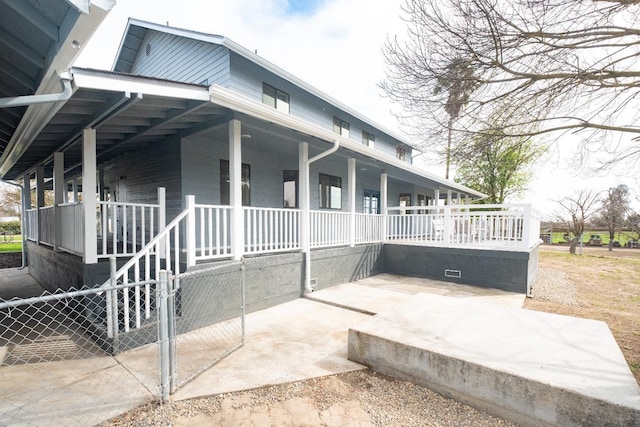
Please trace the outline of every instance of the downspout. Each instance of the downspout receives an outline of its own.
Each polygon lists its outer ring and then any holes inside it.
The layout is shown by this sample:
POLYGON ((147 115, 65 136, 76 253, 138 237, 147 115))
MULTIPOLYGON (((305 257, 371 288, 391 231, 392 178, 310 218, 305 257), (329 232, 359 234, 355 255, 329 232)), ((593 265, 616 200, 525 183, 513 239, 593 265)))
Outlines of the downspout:
POLYGON ((13 182, 7 181, 0 179, 2 183, 14 186, 20 188, 20 200, 22 201, 21 206, 21 222, 22 248, 22 264, 20 269, 24 269, 26 266, 26 234, 24 224, 26 213, 24 209, 23 195, 23 191, 22 186, 13 182))
POLYGON ((52 94, 32 95, 2 98, 0 98, 0 108, 7 108, 24 106, 38 104, 63 102, 68 100, 72 96, 71 77, 61 77, 60 76, 60 82, 64 91, 58 93, 52 94))
POLYGON ((304 248, 305 256, 305 280, 304 284, 305 288, 305 292, 313 292, 311 285, 311 271, 310 240, 311 231, 310 228, 310 181, 309 176, 310 168, 310 164, 327 156, 336 152, 340 146, 338 140, 334 140, 334 144, 333 147, 311 158, 306 160, 305 165, 306 180, 305 185, 306 206, 307 208, 305 214, 306 218, 304 219, 307 225, 306 247, 304 248))

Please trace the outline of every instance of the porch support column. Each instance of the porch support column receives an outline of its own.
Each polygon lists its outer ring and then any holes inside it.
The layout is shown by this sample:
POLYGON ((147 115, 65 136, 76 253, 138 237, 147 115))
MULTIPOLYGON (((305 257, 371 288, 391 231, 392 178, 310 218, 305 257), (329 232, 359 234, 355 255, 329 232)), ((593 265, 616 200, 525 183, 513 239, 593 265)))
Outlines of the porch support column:
POLYGON ((76 177, 74 177, 72 181, 72 182, 73 202, 77 203, 78 201, 78 178, 76 177))
POLYGON ((439 204, 440 193, 439 189, 434 189, 434 195, 433 204, 434 206, 438 206, 439 204))
POLYGON ((452 190, 447 190, 447 200, 446 204, 449 205, 451 205, 452 201, 452 190))
POLYGON ((349 244, 351 248, 355 246, 356 231, 355 226, 356 228, 356 158, 348 158, 348 190, 349 220, 349 244))
POLYGON ((242 204, 242 167, 241 144, 241 121, 234 119, 229 122, 229 165, 230 187, 231 223, 231 244, 232 256, 234 260, 240 260, 244 252, 244 218, 242 204))
POLYGON ((30 218, 28 217, 27 210, 31 209, 31 174, 26 174, 23 178, 22 201, 22 227, 21 225, 22 233, 22 240, 23 266, 27 266, 28 261, 27 248, 27 239, 29 235, 28 230, 31 230, 30 218))
POLYGON ((383 219, 382 220, 382 228, 381 233, 382 241, 386 241, 387 237, 388 209, 387 208, 388 198, 388 193, 387 195, 388 188, 388 177, 386 172, 382 172, 380 176, 380 201, 383 219))
POLYGON ((462 194, 459 192, 457 192, 457 204, 460 205, 462 204, 462 194))
POLYGON ((64 152, 54 152, 54 175, 53 179, 54 197, 54 219, 53 248, 57 251, 62 242, 62 225, 61 208, 57 205, 64 203, 65 184, 64 177, 64 152))
POLYGON ((44 199, 44 167, 39 165, 36 169, 36 202, 37 216, 36 214, 37 222, 37 242, 39 245, 41 241, 42 231, 42 227, 41 208, 44 207, 45 202, 44 199))
POLYGON ((299 145, 299 181, 300 185, 299 192, 299 202, 301 210, 300 231, 300 242, 301 250, 306 253, 310 250, 310 241, 309 237, 310 223, 309 180, 308 149, 308 142, 301 142, 299 145))
POLYGON ((97 263, 97 228, 96 209, 97 205, 96 198, 96 171, 96 130, 92 128, 83 129, 82 190, 84 210, 84 243, 83 260, 84 264, 92 264, 97 263))

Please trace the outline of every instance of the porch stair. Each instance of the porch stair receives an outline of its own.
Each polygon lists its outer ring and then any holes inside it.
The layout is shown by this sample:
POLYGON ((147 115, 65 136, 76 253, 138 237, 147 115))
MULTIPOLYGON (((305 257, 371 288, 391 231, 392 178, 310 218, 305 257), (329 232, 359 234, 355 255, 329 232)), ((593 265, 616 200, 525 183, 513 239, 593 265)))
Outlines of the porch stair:
POLYGON ((478 301, 421 293, 351 328, 348 337, 348 358, 384 374, 421 384, 462 402, 522 425, 553 425, 572 426, 595 425, 640 425, 640 389, 606 324, 602 322, 527 310, 478 301))

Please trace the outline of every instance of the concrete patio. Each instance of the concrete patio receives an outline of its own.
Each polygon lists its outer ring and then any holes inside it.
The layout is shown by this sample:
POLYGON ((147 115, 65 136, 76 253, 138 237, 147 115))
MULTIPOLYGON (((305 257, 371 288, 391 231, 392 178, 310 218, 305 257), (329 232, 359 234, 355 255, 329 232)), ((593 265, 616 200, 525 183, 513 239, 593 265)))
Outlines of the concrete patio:
MULTIPOLYGON (((563 417, 541 422, 533 409, 529 418, 516 418, 524 423, 578 424, 595 413, 611 415, 610 422, 640 423, 640 391, 606 325, 601 323, 521 310, 525 295, 429 280, 384 274, 318 291, 309 296, 246 315, 246 344, 180 389, 171 398, 177 400, 242 390, 362 369, 365 364, 381 372, 413 380, 509 419, 514 419, 517 409, 500 406, 519 397, 532 403, 529 407, 546 413, 547 409, 537 404, 542 401, 559 400, 563 393, 572 398, 563 408, 563 417), (414 354, 425 349, 455 363, 465 362, 457 372, 436 371, 436 377, 429 377, 427 356, 414 354), (402 358, 402 352, 414 355, 420 362, 415 373, 410 370, 412 365, 402 358), (456 382, 472 386, 454 394, 456 382), (372 345, 367 348, 363 343, 365 335, 372 345), (441 376, 447 384, 436 382, 441 376)), ((76 406, 86 391, 81 382, 62 381, 56 393, 61 396, 40 396, 37 372, 24 365, 19 368, 1 366, 2 376, 11 374, 11 381, 4 381, 0 404, 0 424, 78 425, 84 411, 76 406), (8 400, 20 400, 20 414, 15 412, 8 400), (66 411, 59 403, 67 401, 76 403, 66 411), (56 408, 47 407, 49 401, 58 402, 56 408)), ((110 405, 103 402, 90 408, 92 415, 105 420, 153 398, 152 390, 157 390, 156 379, 138 368, 148 365, 149 372, 155 371, 156 353, 148 348, 123 352, 115 358, 116 363, 99 371, 118 376, 125 389, 135 394, 110 405)), ((56 362, 59 373, 77 379, 88 364, 76 361, 56 362)), ((20 275, 13 272, 13 286, 20 275)))

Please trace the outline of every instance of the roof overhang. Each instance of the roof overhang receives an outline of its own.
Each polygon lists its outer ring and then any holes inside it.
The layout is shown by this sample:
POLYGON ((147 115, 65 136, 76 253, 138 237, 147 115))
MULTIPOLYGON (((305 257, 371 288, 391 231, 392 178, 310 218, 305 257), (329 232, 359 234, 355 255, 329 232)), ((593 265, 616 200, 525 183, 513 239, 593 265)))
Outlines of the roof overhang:
MULTIPOLYGON (((46 2, 25 2, 13 0, 1 0, 4 18, 0 18, 0 45, 7 56, 20 65, 0 66, 0 97, 10 97, 35 94, 40 95, 60 92, 61 76, 67 72, 91 36, 115 4, 115 0, 50 0, 46 2), (15 22, 6 22, 2 19, 11 19, 15 22)), ((0 177, 4 178, 28 148, 31 143, 61 107, 62 103, 48 103, 19 107, 0 109, 0 177)))

